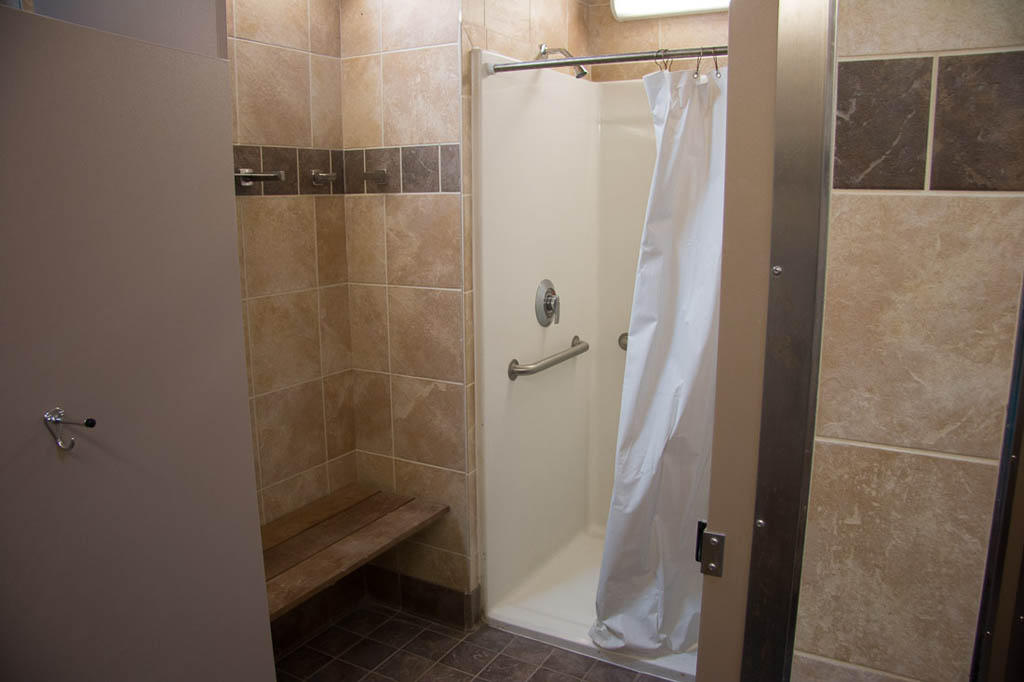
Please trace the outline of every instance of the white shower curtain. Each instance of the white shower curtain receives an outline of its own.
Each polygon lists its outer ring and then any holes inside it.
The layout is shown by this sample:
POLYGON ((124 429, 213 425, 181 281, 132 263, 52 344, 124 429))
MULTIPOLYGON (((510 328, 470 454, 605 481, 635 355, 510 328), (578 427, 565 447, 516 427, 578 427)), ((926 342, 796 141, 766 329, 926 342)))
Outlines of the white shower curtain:
POLYGON ((703 580, 694 557, 697 520, 706 519, 714 406, 723 212, 726 90, 726 69, 718 77, 712 72, 694 79, 693 72, 655 72, 643 78, 654 120, 657 154, 641 246, 631 314, 616 455, 615 477, 596 603, 597 619, 589 634, 603 648, 644 655, 658 655, 686 651, 696 645, 703 580))

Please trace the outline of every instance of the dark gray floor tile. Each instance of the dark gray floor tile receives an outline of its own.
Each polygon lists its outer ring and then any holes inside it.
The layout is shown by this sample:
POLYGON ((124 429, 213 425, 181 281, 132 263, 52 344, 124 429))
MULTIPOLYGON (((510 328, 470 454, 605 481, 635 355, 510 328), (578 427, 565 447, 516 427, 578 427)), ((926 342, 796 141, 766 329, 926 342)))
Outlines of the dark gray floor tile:
POLYGON ((400 648, 404 646, 423 630, 423 627, 406 622, 397 617, 390 620, 372 632, 369 636, 370 638, 396 648, 400 648))
POLYGON ((376 672, 398 682, 414 682, 433 665, 432 661, 404 650, 397 652, 377 668, 376 672))
POLYGON ((358 635, 338 627, 332 627, 308 642, 307 646, 332 656, 338 656, 361 638, 358 635))
POLYGON ((495 656, 494 652, 463 641, 440 660, 443 664, 476 676, 495 656))
POLYGON ((426 630, 415 637, 412 641, 405 645, 404 649, 433 661, 437 661, 439 659, 458 644, 458 640, 452 637, 430 630, 426 630))
POLYGON ((335 659, 315 673, 312 677, 309 678, 310 682, 357 682, 362 679, 367 675, 367 671, 347 663, 339 659, 335 659))
POLYGON ((652 675, 644 674, 639 674, 634 682, 666 682, 666 680, 652 675))
POLYGON ((431 622, 429 629, 435 632, 441 633, 458 640, 463 639, 468 633, 464 631, 445 625, 439 623, 431 622))
POLYGON ((277 682, 301 682, 301 678, 291 675, 278 669, 274 672, 276 672, 276 678, 277 682))
POLYGON ((593 665, 596 660, 573 652, 556 648, 546 660, 543 664, 545 668, 578 678, 583 678, 593 665))
POLYGON ((502 653, 508 656, 536 665, 541 665, 555 648, 537 641, 521 637, 516 636, 505 648, 502 653))
POLYGON ((571 677, 563 673, 550 670, 545 668, 541 668, 536 671, 529 681, 530 682, 578 682, 577 678, 571 677))
POLYGON ((474 632, 466 636, 465 641, 487 649, 500 652, 514 639, 514 635, 490 627, 486 625, 483 625, 474 632))
POLYGON ((404 612, 399 612, 395 617, 395 619, 425 628, 427 628, 433 625, 432 621, 404 612))
POLYGON ((489 682, 527 682, 538 666, 503 655, 499 655, 480 672, 478 677, 489 682))
POLYGON ((596 661, 584 678, 588 682, 632 682, 636 676, 636 672, 602 661, 596 661))
POLYGON ((332 657, 308 647, 303 646, 277 663, 277 669, 300 678, 305 678, 328 663, 332 657))
POLYGON ((341 620, 338 625, 343 628, 361 635, 366 635, 379 627, 389 619, 389 615, 366 609, 359 609, 341 620))
POLYGON ((343 660, 371 671, 397 651, 394 647, 375 641, 364 639, 351 647, 339 657, 343 660))
POLYGON ((437 664, 430 669, 421 677, 419 682, 468 682, 474 678, 471 675, 451 668, 445 665, 437 664))

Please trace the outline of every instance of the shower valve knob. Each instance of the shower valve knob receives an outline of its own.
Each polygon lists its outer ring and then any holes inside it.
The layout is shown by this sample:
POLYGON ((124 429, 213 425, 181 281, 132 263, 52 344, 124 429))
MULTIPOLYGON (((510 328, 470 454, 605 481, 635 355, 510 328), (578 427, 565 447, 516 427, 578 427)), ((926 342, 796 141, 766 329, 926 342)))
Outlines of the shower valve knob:
POLYGON ((545 328, 553 322, 558 325, 560 318, 560 299, 551 281, 546 279, 540 282, 537 289, 535 303, 535 312, 538 323, 545 328))

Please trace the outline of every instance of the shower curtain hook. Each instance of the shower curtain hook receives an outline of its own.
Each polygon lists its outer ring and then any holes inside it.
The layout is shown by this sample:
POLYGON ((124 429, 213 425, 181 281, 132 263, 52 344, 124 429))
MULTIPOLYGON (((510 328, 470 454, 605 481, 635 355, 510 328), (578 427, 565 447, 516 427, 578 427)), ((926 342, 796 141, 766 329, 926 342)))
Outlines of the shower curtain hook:
POLYGON ((721 79, 721 74, 717 60, 717 53, 713 52, 712 55, 714 64, 715 72, 715 77, 721 79))
POLYGON ((697 59, 695 70, 693 76, 694 79, 698 79, 700 74, 699 70, 702 57, 704 53, 704 46, 700 47, 700 52, 697 59))

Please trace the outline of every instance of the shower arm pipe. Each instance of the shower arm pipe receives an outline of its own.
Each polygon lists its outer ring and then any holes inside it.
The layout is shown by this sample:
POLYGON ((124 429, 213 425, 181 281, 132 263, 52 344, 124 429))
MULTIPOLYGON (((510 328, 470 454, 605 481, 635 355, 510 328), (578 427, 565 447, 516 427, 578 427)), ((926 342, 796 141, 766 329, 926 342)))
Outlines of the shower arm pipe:
POLYGON ((694 58, 710 58, 728 55, 728 46, 707 47, 676 49, 665 49, 643 52, 627 53, 558 59, 542 60, 502 63, 486 63, 485 67, 488 74, 549 68, 595 65, 694 58))
POLYGON ((517 359, 513 359, 508 366, 508 375, 510 380, 515 381, 519 376, 536 374, 547 369, 586 352, 589 350, 589 343, 581 340, 578 336, 574 336, 569 348, 545 358, 535 363, 527 364, 520 364, 517 359))

